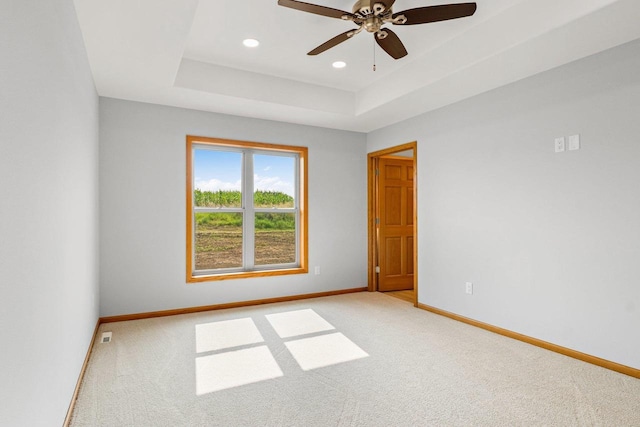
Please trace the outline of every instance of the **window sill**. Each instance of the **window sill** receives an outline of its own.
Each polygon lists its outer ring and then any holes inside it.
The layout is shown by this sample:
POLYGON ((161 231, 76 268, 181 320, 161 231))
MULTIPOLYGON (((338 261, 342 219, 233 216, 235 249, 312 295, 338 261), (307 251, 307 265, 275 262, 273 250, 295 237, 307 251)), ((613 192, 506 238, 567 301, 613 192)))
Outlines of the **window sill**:
POLYGON ((260 277, 279 276, 297 274, 308 274, 308 267, 297 267, 295 268, 281 269, 275 270, 253 271, 248 271, 216 274, 204 275, 192 275, 190 271, 187 277, 187 283, 195 283, 215 281, 237 279, 260 277))

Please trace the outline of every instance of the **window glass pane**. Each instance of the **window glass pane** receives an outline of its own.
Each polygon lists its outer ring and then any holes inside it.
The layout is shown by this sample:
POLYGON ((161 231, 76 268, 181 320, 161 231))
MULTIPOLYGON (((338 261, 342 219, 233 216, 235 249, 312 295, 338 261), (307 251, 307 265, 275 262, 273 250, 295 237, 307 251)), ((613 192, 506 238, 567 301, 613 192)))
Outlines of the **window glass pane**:
POLYGON ((254 155, 254 207, 259 208, 294 208, 295 186, 295 158, 288 156, 280 156, 260 154, 254 155))
POLYGON ((256 213, 255 218, 255 265, 284 264, 296 262, 295 213, 256 213))
POLYGON ((195 213, 195 269, 199 270, 243 267, 242 248, 243 237, 242 230, 242 213, 195 213))
POLYGON ((241 196, 242 154, 237 152, 231 152, 200 149, 195 149, 193 162, 194 186, 194 206, 199 207, 242 207, 241 196))

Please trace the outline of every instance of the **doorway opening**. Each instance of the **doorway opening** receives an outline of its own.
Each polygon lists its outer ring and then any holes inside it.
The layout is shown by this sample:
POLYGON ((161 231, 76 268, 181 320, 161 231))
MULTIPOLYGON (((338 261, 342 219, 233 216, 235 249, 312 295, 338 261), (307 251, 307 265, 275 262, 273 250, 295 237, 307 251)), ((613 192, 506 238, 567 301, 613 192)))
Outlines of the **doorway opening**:
POLYGON ((417 159, 417 142, 412 142, 368 154, 368 291, 390 292, 394 296, 411 301, 417 307, 417 216, 416 195, 417 159))

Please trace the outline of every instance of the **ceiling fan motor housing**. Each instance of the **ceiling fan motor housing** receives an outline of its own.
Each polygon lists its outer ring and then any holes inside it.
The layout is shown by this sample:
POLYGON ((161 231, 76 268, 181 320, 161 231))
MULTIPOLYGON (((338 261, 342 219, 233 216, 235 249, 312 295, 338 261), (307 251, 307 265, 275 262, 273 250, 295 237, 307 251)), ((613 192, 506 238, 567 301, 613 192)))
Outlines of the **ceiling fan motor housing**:
POLYGON ((382 2, 378 0, 357 0, 352 9, 353 14, 362 16, 363 19, 371 15, 377 16, 388 10, 387 6, 382 2))
POLYGON ((365 30, 372 33, 379 31, 384 22, 384 18, 390 17, 391 13, 391 9, 389 8, 383 3, 378 0, 357 0, 352 9, 354 15, 361 20, 361 23, 365 30))

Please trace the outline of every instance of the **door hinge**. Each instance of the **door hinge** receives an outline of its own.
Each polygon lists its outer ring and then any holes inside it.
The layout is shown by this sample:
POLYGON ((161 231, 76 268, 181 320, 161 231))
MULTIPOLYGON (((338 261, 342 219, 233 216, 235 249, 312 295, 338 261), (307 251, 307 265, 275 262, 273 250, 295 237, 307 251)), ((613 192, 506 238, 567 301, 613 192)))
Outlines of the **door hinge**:
POLYGON ((380 273, 380 267, 378 266, 375 267, 375 272, 378 273, 380 273))
POLYGON ((378 176, 379 174, 379 170, 377 167, 375 170, 375 175, 378 176))
POLYGON ((378 218, 375 219, 375 224, 378 225, 380 224, 380 219, 378 218))

